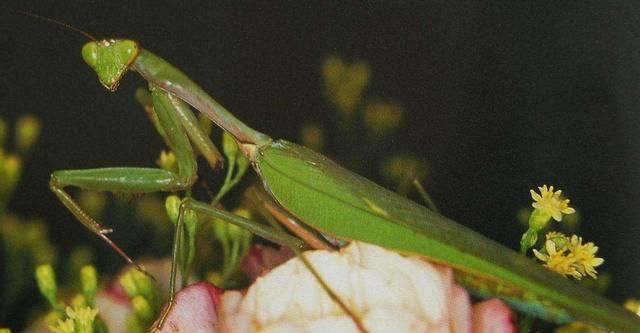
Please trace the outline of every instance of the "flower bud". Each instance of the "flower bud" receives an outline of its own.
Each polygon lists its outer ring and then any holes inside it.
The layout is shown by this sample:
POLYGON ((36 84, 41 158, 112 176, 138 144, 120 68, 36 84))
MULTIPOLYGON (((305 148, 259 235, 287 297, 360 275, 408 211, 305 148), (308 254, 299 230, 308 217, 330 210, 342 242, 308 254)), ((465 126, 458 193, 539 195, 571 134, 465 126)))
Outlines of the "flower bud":
POLYGON ((16 123, 15 136, 16 144, 16 148, 19 153, 25 153, 31 150, 33 146, 39 137, 42 125, 40 120, 36 117, 27 115, 19 118, 16 123))
POLYGON ((529 249, 533 247, 536 243, 538 239, 538 231, 530 228, 523 235, 520 242, 521 248, 521 253, 526 254, 529 249))
POLYGON ((178 172, 178 167, 176 157, 174 152, 172 151, 168 151, 162 150, 160 154, 160 155, 156 161, 156 164, 161 168, 165 170, 174 172, 178 172))
POLYGON ((534 209, 531 214, 529 218, 529 228, 538 231, 542 229, 547 226, 553 216, 546 210, 538 209, 534 209))
POLYGON ((154 286, 151 279, 146 275, 137 269, 133 269, 130 271, 139 294, 149 299, 153 299, 156 295, 155 294, 154 286))
POLYGON ((95 267, 91 265, 86 265, 81 268, 80 275, 81 282, 83 295, 86 297, 88 304, 93 305, 95 301, 95 296, 97 292, 98 287, 97 282, 97 275, 95 267))
POLYGON ((177 222, 179 214, 179 210, 181 202, 181 199, 176 195, 169 195, 165 200, 165 208, 167 212, 167 214, 172 223, 175 225, 177 222))
POLYGON ((135 280, 133 276, 133 268, 125 273, 120 277, 119 282, 121 286, 127 295, 131 298, 132 298, 140 294, 140 292, 137 286, 136 285, 135 280))
POLYGON ((81 294, 75 294, 72 298, 70 302, 69 302, 72 307, 84 307, 88 306, 87 301, 87 299, 81 294))
POLYGON ((229 163, 233 163, 236 159, 236 158, 238 151, 238 146, 235 140, 230 134, 225 131, 224 130, 222 141, 224 154, 225 154, 229 163))
POLYGON ((37 266, 35 273, 36 280, 41 294, 42 294, 49 303, 54 310, 57 310, 59 307, 57 300, 57 285, 56 280, 55 273, 51 265, 47 264, 37 266))
MULTIPOLYGON (((214 219, 212 222, 214 233, 217 239, 223 243, 228 242, 237 241, 243 238, 245 238, 247 233, 251 236, 250 232, 249 232, 242 228, 233 224, 227 222, 221 219, 214 219)), ((249 210, 242 208, 238 208, 233 211, 234 214, 245 218, 250 218, 250 214, 249 210)))
POLYGON ((142 296, 138 295, 131 299, 131 303, 135 313, 141 320, 145 322, 153 320, 154 317, 154 313, 152 308, 148 301, 142 296))
POLYGON ((199 220, 196 212, 192 210, 188 209, 184 211, 184 224, 188 233, 189 233, 190 237, 195 235, 196 234, 199 220))
POLYGON ((22 161, 20 157, 16 155, 12 154, 7 154, 0 157, 0 198, 7 197, 11 195, 21 177, 22 171, 22 161))

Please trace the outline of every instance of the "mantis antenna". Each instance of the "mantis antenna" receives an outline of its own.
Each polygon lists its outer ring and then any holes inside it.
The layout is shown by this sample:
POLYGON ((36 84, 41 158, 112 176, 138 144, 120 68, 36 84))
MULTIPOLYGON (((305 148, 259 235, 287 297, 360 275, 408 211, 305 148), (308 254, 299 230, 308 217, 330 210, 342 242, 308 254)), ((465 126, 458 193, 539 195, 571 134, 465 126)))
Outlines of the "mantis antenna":
POLYGON ((30 12, 18 10, 17 12, 20 14, 37 19, 57 25, 68 29, 76 32, 93 41, 98 41, 95 37, 85 31, 78 28, 70 24, 48 17, 40 15, 30 12))

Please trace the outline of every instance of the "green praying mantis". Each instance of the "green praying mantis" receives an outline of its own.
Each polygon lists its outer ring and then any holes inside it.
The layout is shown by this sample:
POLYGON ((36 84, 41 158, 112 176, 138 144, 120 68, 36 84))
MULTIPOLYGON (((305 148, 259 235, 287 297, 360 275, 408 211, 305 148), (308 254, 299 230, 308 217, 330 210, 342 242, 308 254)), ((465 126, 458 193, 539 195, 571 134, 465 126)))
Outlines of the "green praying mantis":
MULTIPOLYGON (((176 154, 178 172, 172 172, 160 169, 127 167, 56 171, 51 175, 50 188, 81 223, 108 243, 129 262, 134 262, 106 236, 110 231, 82 211, 65 189, 69 187, 105 191, 143 193, 161 191, 171 192, 187 189, 196 180, 196 164, 193 146, 205 156, 211 166, 219 164, 219 154, 197 125, 189 107, 195 108, 232 136, 262 181, 266 192, 278 207, 270 208, 285 212, 307 226, 337 239, 362 241, 374 244, 405 254, 420 255, 430 260, 453 268, 458 282, 480 297, 499 297, 520 311, 536 317, 559 323, 581 320, 605 329, 623 333, 640 333, 640 317, 556 274, 536 264, 529 259, 463 226, 347 170, 322 155, 302 146, 283 140, 276 140, 247 126, 235 117, 187 76, 158 56, 142 48, 134 40, 97 40, 93 39, 82 48, 82 57, 97 73, 100 81, 108 90, 115 91, 128 69, 137 72, 148 82, 154 109, 168 145, 176 154)), ((191 199, 184 201, 180 210, 189 209, 238 224, 265 238, 281 244, 299 244, 296 237, 271 232, 268 227, 257 225, 243 218, 215 208, 209 204, 191 199)))

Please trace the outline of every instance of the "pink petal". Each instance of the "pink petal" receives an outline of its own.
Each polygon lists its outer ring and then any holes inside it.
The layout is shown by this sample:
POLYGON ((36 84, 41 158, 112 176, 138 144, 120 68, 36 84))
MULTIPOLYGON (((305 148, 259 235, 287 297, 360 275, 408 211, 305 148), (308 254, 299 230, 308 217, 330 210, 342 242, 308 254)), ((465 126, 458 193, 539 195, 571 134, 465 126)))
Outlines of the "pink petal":
POLYGON ((511 309, 503 302, 497 299, 492 299, 478 303, 473 306, 472 317, 473 333, 516 333, 517 331, 513 322, 514 315, 511 309))
POLYGON ((272 269, 278 266, 294 256, 293 252, 289 248, 284 247, 279 250, 274 249, 274 248, 255 245, 250 250, 246 257, 244 259, 241 265, 241 270, 247 274, 252 282, 258 277, 264 275, 272 269))
POLYGON ((448 296, 449 330, 453 333, 471 333, 471 300, 467 291, 455 283, 452 268, 445 266, 437 266, 443 277, 448 296))
POLYGON ((257 245, 250 248, 248 253, 243 260, 241 264, 241 270, 253 281, 262 274, 263 268, 262 255, 263 247, 257 245))
POLYGON ((96 307, 99 311, 99 315, 104 321, 110 333, 124 333, 128 332, 126 322, 127 317, 132 312, 130 301, 122 291, 111 292, 109 291, 100 291, 96 297, 96 307))
POLYGON ((162 332, 171 333, 175 332, 206 333, 221 333, 227 330, 220 328, 216 307, 220 302, 221 297, 223 290, 216 287, 208 282, 200 282, 189 286, 176 294, 176 301, 173 305, 162 327, 158 332, 162 332))
POLYGON ((466 290, 457 285, 453 285, 451 292, 451 297, 449 301, 449 308, 451 328, 453 333, 471 333, 471 317, 472 319, 471 302, 470 297, 466 290))

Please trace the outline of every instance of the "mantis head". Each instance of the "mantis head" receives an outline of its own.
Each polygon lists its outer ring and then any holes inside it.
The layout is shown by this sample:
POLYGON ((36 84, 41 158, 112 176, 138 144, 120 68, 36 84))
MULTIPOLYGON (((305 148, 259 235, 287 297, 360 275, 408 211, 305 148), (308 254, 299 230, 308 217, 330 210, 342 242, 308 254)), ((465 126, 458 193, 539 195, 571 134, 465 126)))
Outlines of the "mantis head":
POLYGON ((130 40, 119 40, 109 39, 111 40, 92 41, 84 45, 82 49, 82 57, 89 66, 96 71, 101 84, 110 91, 114 91, 117 89, 121 79, 136 58, 139 52, 139 48, 137 42, 130 40))

